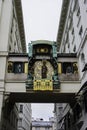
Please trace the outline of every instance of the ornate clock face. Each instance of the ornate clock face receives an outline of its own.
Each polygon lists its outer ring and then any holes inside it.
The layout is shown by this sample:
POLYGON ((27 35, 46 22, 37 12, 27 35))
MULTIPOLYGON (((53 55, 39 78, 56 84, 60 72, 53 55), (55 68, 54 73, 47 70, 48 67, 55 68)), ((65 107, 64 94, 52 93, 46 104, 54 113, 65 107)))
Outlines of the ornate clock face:
MULTIPOLYGON (((41 79, 42 77, 42 71, 43 61, 36 61, 34 65, 34 75, 35 79, 41 79)), ((47 68, 47 77, 48 79, 52 79, 52 75, 54 74, 54 70, 50 62, 48 61, 44 61, 47 63, 45 64, 47 68)))

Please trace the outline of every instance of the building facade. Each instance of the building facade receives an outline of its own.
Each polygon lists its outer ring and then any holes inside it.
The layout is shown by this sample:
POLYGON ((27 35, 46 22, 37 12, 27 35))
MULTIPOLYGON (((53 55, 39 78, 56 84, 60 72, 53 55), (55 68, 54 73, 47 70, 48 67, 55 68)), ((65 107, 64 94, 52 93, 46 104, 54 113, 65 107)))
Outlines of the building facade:
POLYGON ((18 125, 18 130, 31 130, 31 112, 32 114, 31 109, 31 104, 27 103, 23 104, 25 103, 19 103, 19 108, 18 106, 19 110, 18 108, 19 112, 18 125))
MULTIPOLYGON (((87 99, 86 97, 87 93, 86 89, 87 85, 87 48, 87 23, 86 25, 87 17, 87 0, 82 0, 84 1, 78 0, 64 0, 62 4, 61 16, 60 19, 59 28, 57 36, 57 40, 58 50, 60 53, 76 53, 78 59, 78 63, 79 79, 81 83, 81 86, 79 91, 76 95, 76 102, 75 102, 72 107, 71 104, 65 105, 65 107, 63 107, 63 114, 60 120, 58 116, 56 121, 58 126, 61 124, 61 128, 58 129, 61 130, 59 129, 66 130, 86 130, 87 128, 86 121, 87 123, 87 99), (58 123, 57 121, 58 119, 58 123)), ((56 109, 57 114, 58 115, 59 115, 59 111, 58 113, 56 109)), ((56 104, 56 108, 57 108, 58 104, 56 104)), ((56 128, 58 128, 57 126, 56 128)))
POLYGON ((32 130, 53 130, 53 121, 45 121, 42 119, 36 119, 38 120, 33 120, 32 123, 32 130))
POLYGON ((54 106, 54 115, 55 119, 54 122, 55 126, 55 130, 58 129, 58 130, 61 129, 61 124, 63 123, 59 123, 59 122, 63 116, 63 108, 66 106, 63 106, 63 103, 56 103, 54 106))
MULTIPOLYGON (((22 7, 21 0, 0 0, 0 130, 19 130, 18 124, 18 120, 20 120, 20 116, 19 107, 22 105, 18 103, 15 103, 9 104, 8 95, 9 94, 5 93, 5 78, 7 71, 6 73, 7 63, 7 57, 9 53, 25 53, 26 51, 26 45, 24 29, 23 18, 22 11, 22 7)), ((23 125, 25 129, 25 130, 29 130, 30 129, 31 119, 31 105, 29 104, 22 104, 24 109, 23 113, 22 114, 23 121, 25 122, 23 125)))

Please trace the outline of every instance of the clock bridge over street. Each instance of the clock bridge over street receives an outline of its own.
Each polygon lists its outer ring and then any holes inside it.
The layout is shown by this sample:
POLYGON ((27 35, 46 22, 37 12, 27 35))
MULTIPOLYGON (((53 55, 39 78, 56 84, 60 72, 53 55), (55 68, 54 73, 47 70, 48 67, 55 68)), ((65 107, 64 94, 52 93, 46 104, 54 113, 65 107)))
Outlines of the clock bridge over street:
MULTIPOLYGON (((55 78, 49 79, 49 75, 53 74, 53 69, 49 62, 49 57, 46 58, 48 59, 45 59, 47 66, 49 70, 47 77, 40 79, 42 77, 39 77, 41 73, 40 70, 41 72, 42 61, 38 60, 38 58, 40 59, 41 57, 36 57, 36 59, 32 58, 33 59, 29 58, 28 54, 27 54, 12 53, 7 56, 7 64, 5 82, 5 97, 8 104, 9 101, 9 104, 13 104, 16 102, 20 102, 39 103, 70 103, 72 104, 75 100, 75 96, 78 91, 79 91, 80 87, 80 82, 78 68, 78 60, 75 54, 62 54, 58 53, 57 56, 57 60, 56 58, 58 69, 58 79, 55 78), (29 73, 30 69, 29 62, 33 62, 31 63, 34 64, 34 78, 31 80, 30 76, 29 78, 29 73), (71 71, 70 69, 69 67, 71 67, 71 71), (37 80, 36 78, 37 76, 37 80), (55 79, 55 83, 54 81, 55 79)), ((55 65, 55 62, 54 63, 55 65)))
POLYGON ((81 87, 78 64, 78 59, 76 55, 76 54, 57 53, 57 47, 55 42, 52 42, 44 41, 44 43, 41 41, 35 41, 30 44, 29 45, 29 53, 10 53, 4 56, 6 69, 5 73, 4 86, 4 96, 3 113, 5 113, 5 111, 11 112, 12 109, 15 103, 19 102, 26 103, 69 103, 72 107, 75 102, 77 97, 76 95, 80 89, 81 87))

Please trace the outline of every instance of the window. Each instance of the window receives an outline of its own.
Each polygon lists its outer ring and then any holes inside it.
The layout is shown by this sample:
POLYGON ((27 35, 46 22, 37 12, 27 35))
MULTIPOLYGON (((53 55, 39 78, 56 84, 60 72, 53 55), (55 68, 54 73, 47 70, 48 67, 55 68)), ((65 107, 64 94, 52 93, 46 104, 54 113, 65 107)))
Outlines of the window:
POLYGON ((67 120, 65 115, 64 122, 64 130, 67 130, 67 126, 66 121, 67 120))
POLYGON ((77 24, 77 28, 79 25, 81 20, 81 16, 79 16, 77 24))
POLYGON ((81 57, 82 69, 84 68, 85 62, 85 56, 83 52, 81 55, 81 57))
POLYGON ((70 48, 70 44, 68 42, 68 48, 70 48))
POLYGON ((16 46, 16 42, 14 42, 14 46, 16 46))
POLYGON ((24 72, 26 68, 24 68, 24 63, 22 62, 10 62, 9 60, 7 70, 8 73, 24 73, 24 72))
POLYGON ((19 110, 22 114, 23 112, 23 105, 20 105, 20 110, 19 110))
POLYGON ((78 120, 82 115, 82 108, 80 103, 77 103, 76 107, 77 115, 78 120))
POLYGON ((22 118, 19 118, 18 122, 18 126, 22 126, 22 118))
POLYGON ((73 44, 75 40, 75 36, 73 34, 72 44, 73 44))
POLYGON ((73 24, 73 19, 71 17, 70 20, 69 29, 71 29, 73 24))
POLYGON ((73 52, 76 52, 76 45, 74 45, 73 52))
POLYGON ((67 73, 72 73, 73 71, 73 70, 72 66, 73 68, 72 63, 68 62, 64 62, 63 64, 62 62, 62 73, 66 74, 67 73))
POLYGON ((14 0, 12 0, 12 3, 14 7, 14 0))
POLYGON ((61 105, 59 108, 59 112, 61 115, 63 111, 63 107, 61 105))
POLYGON ((78 9, 79 5, 78 0, 75 0, 74 7, 73 11, 76 11, 78 9))
POLYGON ((14 65, 14 73, 23 73, 24 71, 24 67, 22 62, 15 62, 14 65))
POLYGON ((13 31, 14 23, 14 19, 12 19, 11 31, 12 34, 13 31))
POLYGON ((87 112, 87 92, 84 96, 84 100, 85 112, 87 112))
POLYGON ((80 14, 80 6, 77 11, 77 16, 81 15, 80 14))
POLYGON ((67 32, 66 39, 66 43, 68 43, 69 39, 69 34, 67 32))
POLYGON ((11 51, 11 45, 9 45, 9 51, 11 51))
POLYGON ((16 40, 14 43, 14 52, 17 52, 16 40))
POLYGON ((84 4, 87 4, 87 0, 84 0, 84 4))
POLYGON ((82 24, 79 31, 79 34, 81 37, 83 30, 82 24))
POLYGON ((11 35, 13 31, 13 25, 11 28, 11 35))
POLYGON ((68 127, 69 129, 70 127, 70 122, 71 124, 70 119, 70 113, 67 114, 67 115, 68 127))
POLYGON ((12 45, 12 35, 10 35, 10 42, 12 45))
POLYGON ((74 28, 72 28, 72 36, 74 33, 74 28))

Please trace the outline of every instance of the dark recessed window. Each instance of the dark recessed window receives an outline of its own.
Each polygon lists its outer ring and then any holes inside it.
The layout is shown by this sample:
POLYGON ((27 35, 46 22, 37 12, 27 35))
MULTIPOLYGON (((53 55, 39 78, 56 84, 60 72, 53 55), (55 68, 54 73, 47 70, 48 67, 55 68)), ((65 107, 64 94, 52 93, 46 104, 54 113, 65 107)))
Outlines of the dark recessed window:
POLYGON ((84 100, 85 112, 87 112, 87 92, 84 96, 84 100))
POLYGON ((79 7, 77 12, 77 16, 81 15, 80 14, 80 7, 79 7))
POLYGON ((84 4, 86 4, 87 2, 87 0, 84 0, 84 4))
POLYGON ((23 112, 23 105, 20 105, 20 110, 19 110, 22 114, 23 112))
POLYGON ((72 36, 74 33, 74 27, 72 30, 72 36))
POLYGON ((73 49, 74 52, 76 52, 76 44, 73 49))
POLYGON ((11 51, 11 45, 9 45, 9 51, 11 51))
POLYGON ((24 64, 21 62, 15 62, 14 65, 14 73, 23 73, 24 71, 24 64))
POLYGON ((82 35, 83 29, 82 24, 79 31, 79 35, 82 35))

